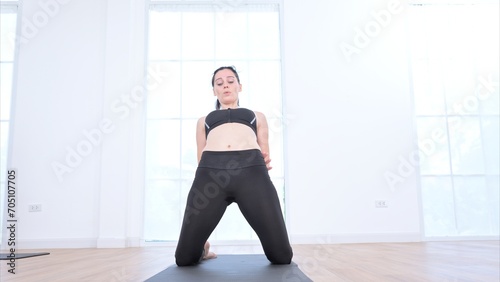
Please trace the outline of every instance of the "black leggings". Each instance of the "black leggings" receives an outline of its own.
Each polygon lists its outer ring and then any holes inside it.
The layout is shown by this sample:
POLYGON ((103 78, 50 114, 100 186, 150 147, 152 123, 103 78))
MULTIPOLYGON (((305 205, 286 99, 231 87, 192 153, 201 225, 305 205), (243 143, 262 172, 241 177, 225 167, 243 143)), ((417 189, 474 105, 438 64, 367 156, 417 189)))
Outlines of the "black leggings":
POLYGON ((268 173, 267 168, 260 150, 254 149, 239 151, 204 151, 200 160, 192 186, 188 196, 182 227, 175 255, 177 266, 185 266, 197 264, 201 259, 203 255, 204 244, 220 221, 228 205, 233 202, 237 203, 242 213, 259 238, 266 256, 272 264, 290 264, 293 255, 277 193, 268 173))

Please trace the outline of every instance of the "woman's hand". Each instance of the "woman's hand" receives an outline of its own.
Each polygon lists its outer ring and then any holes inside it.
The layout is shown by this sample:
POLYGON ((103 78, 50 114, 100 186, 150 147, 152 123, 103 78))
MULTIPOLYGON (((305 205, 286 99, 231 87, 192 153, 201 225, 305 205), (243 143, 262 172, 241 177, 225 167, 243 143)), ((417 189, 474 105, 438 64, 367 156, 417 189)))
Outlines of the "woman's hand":
POLYGON ((269 154, 269 144, 268 140, 269 136, 267 120, 264 114, 260 112, 255 112, 257 119, 257 141, 260 148, 266 164, 267 169, 271 171, 272 168, 270 164, 271 160, 269 154))
POLYGON ((269 153, 267 152, 262 152, 262 154, 264 158, 264 160, 266 164, 267 169, 270 170, 272 169, 272 166, 270 164, 271 160, 269 156, 269 153))

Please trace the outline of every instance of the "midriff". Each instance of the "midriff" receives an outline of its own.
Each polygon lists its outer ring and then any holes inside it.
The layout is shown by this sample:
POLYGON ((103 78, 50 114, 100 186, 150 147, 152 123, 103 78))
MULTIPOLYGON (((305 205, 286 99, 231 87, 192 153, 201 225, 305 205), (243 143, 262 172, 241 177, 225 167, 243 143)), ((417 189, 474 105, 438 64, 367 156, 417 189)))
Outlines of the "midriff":
POLYGON ((254 131, 246 125, 238 123, 227 123, 219 126, 211 130, 207 137, 205 146, 203 151, 233 151, 238 150, 257 149, 261 149, 257 142, 257 138, 254 131))

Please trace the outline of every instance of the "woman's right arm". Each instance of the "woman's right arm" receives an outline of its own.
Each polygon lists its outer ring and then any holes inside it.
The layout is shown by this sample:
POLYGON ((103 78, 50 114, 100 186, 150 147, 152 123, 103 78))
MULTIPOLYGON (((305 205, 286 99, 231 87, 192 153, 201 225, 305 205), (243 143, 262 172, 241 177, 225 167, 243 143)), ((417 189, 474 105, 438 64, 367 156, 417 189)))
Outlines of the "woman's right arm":
POLYGON ((203 117, 198 120, 197 125, 196 135, 197 151, 197 156, 198 164, 201 158, 202 152, 206 144, 205 124, 205 117, 203 117))

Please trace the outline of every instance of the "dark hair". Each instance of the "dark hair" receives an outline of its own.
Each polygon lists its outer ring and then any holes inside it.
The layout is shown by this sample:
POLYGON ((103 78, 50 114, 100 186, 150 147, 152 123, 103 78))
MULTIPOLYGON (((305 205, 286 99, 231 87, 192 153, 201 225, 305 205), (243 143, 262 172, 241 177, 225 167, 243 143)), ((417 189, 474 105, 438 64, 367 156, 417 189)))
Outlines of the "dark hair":
MULTIPOLYGON (((213 88, 214 86, 214 82, 215 76, 218 72, 222 70, 227 69, 231 70, 234 74, 239 84, 240 82, 239 76, 238 74, 235 67, 233 66, 223 66, 221 67, 220 67, 214 71, 211 82, 213 88)), ((219 100, 217 98, 215 107, 218 111, 219 110, 221 105, 220 104, 219 100)), ((238 104, 239 106, 239 102, 238 100, 238 104)))

